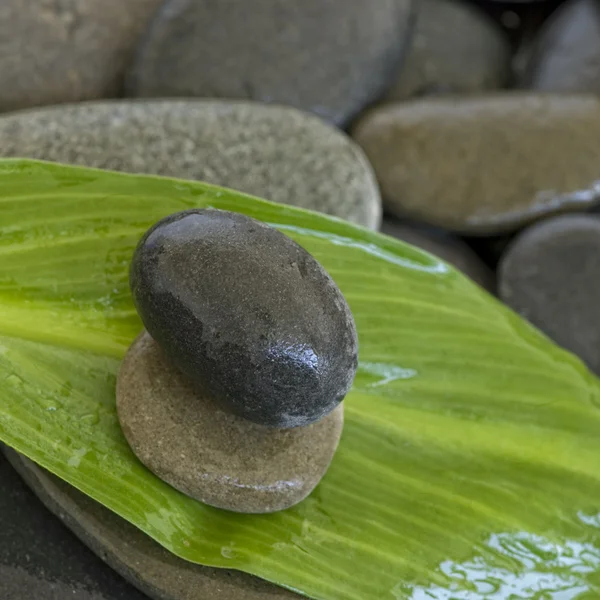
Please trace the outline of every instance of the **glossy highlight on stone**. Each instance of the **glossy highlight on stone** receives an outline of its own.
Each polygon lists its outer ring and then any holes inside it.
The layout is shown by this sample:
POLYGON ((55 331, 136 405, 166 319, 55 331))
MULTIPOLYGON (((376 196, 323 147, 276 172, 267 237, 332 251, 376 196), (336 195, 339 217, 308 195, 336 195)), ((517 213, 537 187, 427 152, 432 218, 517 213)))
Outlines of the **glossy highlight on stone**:
POLYGON ((338 287, 317 261, 300 246, 273 228, 240 214, 210 209, 193 209, 165 217, 144 235, 135 251, 130 270, 130 284, 134 300, 145 327, 171 361, 217 402, 240 416, 262 425, 286 428, 307 425, 327 415, 341 402, 351 386, 357 365, 358 341, 352 313, 338 287))

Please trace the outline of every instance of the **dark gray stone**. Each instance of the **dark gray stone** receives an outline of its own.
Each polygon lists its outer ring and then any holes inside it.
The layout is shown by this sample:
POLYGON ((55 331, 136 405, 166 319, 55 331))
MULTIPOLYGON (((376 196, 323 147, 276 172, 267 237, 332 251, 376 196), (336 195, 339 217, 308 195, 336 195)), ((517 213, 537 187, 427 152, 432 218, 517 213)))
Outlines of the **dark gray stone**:
MULTIPOLYGON (((170 553, 145 534, 101 505, 16 452, 5 449, 7 458, 48 509, 61 518, 65 525, 112 568, 154 600, 292 600, 300 598, 296 594, 247 574, 237 571, 200 566, 181 559, 170 553)), ((92 561, 81 563, 81 574, 89 573, 91 583, 101 580, 93 566, 103 564, 73 538, 75 544, 71 554, 53 553, 53 547, 47 547, 49 558, 42 553, 34 560, 42 565, 40 571, 47 574, 45 581, 62 580, 69 571, 68 565, 80 565, 79 557, 91 557, 92 561), (56 569, 45 571, 45 566, 55 560, 56 569)), ((104 571, 110 579, 122 585, 114 594, 109 587, 99 587, 100 596, 72 596, 77 600, 143 600, 144 596, 128 585, 106 566, 104 571)), ((64 600, 72 597, 64 594, 59 596, 18 595, 13 598, 1 596, 2 600, 64 600)), ((42 544, 53 531, 40 526, 32 534, 32 543, 42 544)), ((23 525, 32 517, 25 504, 23 525)), ((61 525, 61 530, 71 538, 70 534, 61 525)), ((9 509, 7 518, 12 514, 9 509)))
POLYGON ((540 32, 532 47, 530 59, 521 78, 519 86, 544 91, 569 92, 600 92, 600 3, 596 0, 571 0, 558 8, 556 12, 540 32))
POLYGON ((558 344, 578 355, 594 371, 600 375, 600 215, 565 215, 542 222, 524 231, 510 245, 499 266, 499 292, 501 299, 544 332, 558 344))
POLYGON ((99 600, 143 600, 147 597, 132 587, 86 547, 53 515, 40 502, 28 488, 0 452, 0 599, 5 600, 99 600))
POLYGON ((357 336, 352 314, 337 286, 317 261, 300 246, 273 228, 243 215, 223 211, 194 209, 166 217, 148 231, 140 241, 132 260, 130 280, 133 297, 145 327, 170 360, 214 398, 237 414, 259 424, 277 427, 303 426, 318 420, 333 410, 342 400, 351 386, 357 365, 357 336))
POLYGON ((478 284, 488 290, 493 292, 495 285, 494 278, 491 271, 468 245, 459 238, 442 230, 392 218, 387 216, 382 225, 381 232, 399 239, 433 254, 457 268, 478 284))
POLYGON ((510 46, 504 32, 479 8, 468 3, 455 0, 418 0, 416 23, 409 50, 398 73, 396 81, 386 95, 385 101, 402 100, 412 96, 446 93, 475 93, 503 87, 507 80, 510 70, 510 46))
POLYGON ((162 0, 27 0, 0 0, 0 112, 35 106, 115 96, 121 90, 124 73, 138 39, 162 0))
POLYGON ((144 173, 200 180, 238 190, 273 201, 322 212, 374 229, 379 227, 381 215, 381 200, 373 171, 360 148, 341 132, 316 117, 288 107, 267 106, 252 102, 193 100, 127 101, 78 104, 27 111, 0 117, 0 156, 34 158, 127 172, 144 173))
POLYGON ((307 0, 292 2, 288 0, 168 0, 158 13, 139 48, 129 74, 127 90, 129 95, 151 97, 195 97, 244 98, 294 106, 317 114, 337 124, 345 123, 384 92, 401 60, 411 25, 412 0, 341 0, 307 0))
POLYGON ((131 448, 141 461, 160 478, 191 497, 218 508, 245 513, 268 513, 286 509, 305 499, 322 479, 335 453, 343 428, 343 403, 317 423, 291 429, 279 429, 256 424, 226 411, 210 397, 202 393, 177 369, 167 362, 156 342, 145 331, 132 345, 122 363, 117 384, 117 410, 122 429, 131 448))

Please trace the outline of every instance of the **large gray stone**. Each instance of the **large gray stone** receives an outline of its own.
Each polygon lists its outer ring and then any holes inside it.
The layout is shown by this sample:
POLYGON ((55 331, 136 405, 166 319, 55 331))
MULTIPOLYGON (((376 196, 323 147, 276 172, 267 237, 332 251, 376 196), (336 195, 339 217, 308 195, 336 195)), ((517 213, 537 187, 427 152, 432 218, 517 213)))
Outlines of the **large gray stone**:
POLYGON ((510 49, 508 40, 501 28, 476 6, 456 0, 420 0, 418 4, 416 24, 407 55, 398 73, 396 81, 386 95, 385 101, 402 100, 412 96, 445 93, 473 93, 502 87, 507 82, 510 66, 510 49))
POLYGON ((600 99, 591 95, 555 95, 513 93, 464 98, 438 98, 386 105, 373 110, 361 119, 354 130, 354 138, 363 147, 377 174, 388 211, 399 217, 408 217, 444 228, 471 234, 498 234, 513 231, 530 222, 554 213, 590 208, 599 202, 600 174, 598 155, 600 148, 600 99))
MULTIPOLYGON (((146 535, 101 505, 16 452, 5 449, 7 458, 50 511, 59 516, 66 526, 110 566, 134 585, 155 600, 298 600, 298 595, 259 579, 238 571, 199 566, 181 559, 170 553, 146 535)), ((128 586, 123 587, 130 592, 124 595, 84 596, 75 600, 142 600, 142 595, 137 593, 128 586)), ((31 596, 17 597, 3 600, 34 600, 31 596)), ((39 600, 64 600, 65 596, 47 599, 42 596, 39 600)), ((67 571, 67 564, 62 564, 63 569, 67 571)), ((80 551, 85 554, 85 547, 80 551)))
POLYGON ((125 68, 130 62, 135 44, 162 0, 32 0, 0 0, 0 112, 35 106, 116 96, 121 89, 125 68))
POLYGON ((233 98, 246 98, 289 105, 313 112, 337 124, 344 123, 384 92, 401 60, 411 25, 412 0, 304 0, 300 1, 278 0, 167 0, 158 13, 139 48, 128 78, 128 93, 135 96, 158 97, 189 96, 233 98))
POLYGON ((146 173, 207 181, 278 202, 327 213, 372 228, 378 228, 381 216, 381 204, 377 184, 371 168, 362 151, 344 134, 314 117, 291 108, 262 105, 258 103, 199 100, 174 100, 170 101, 130 101, 87 103, 20 112, 0 117, 0 155, 42 159, 129 172, 146 173))
POLYGON ((543 28, 533 45, 530 58, 519 83, 523 87, 544 91, 600 93, 600 3, 596 0, 571 0, 558 8, 556 12, 543 28))

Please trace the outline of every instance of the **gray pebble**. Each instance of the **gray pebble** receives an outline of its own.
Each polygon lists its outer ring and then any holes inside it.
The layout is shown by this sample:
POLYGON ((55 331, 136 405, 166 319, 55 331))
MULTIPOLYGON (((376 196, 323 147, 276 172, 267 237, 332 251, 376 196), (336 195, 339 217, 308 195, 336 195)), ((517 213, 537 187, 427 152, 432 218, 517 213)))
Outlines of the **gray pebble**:
POLYGON ((502 87, 506 83, 510 68, 510 49, 508 40, 500 28, 480 9, 468 3, 455 0, 420 0, 417 6, 417 18, 409 49, 398 73, 396 81, 386 95, 385 101, 402 100, 412 96, 446 93, 474 93, 502 87))
POLYGON ((294 106, 314 113, 337 124, 343 124, 384 92, 401 60, 411 25, 412 0, 340 0, 306 0, 292 2, 284 0, 167 0, 159 12, 139 48, 128 78, 128 95, 151 97, 198 97, 245 98, 294 106))
POLYGON ((268 513, 288 508, 306 498, 322 478, 337 448, 343 425, 343 405, 339 405, 335 410, 317 423, 304 427, 284 430, 264 427, 230 414, 209 396, 200 392, 177 370, 166 361, 158 344, 145 332, 134 343, 122 363, 117 384, 117 410, 122 429, 133 451, 142 462, 160 478, 191 497, 219 508, 246 513, 268 513))
POLYGON ((36 106, 115 96, 121 89, 124 72, 131 59, 134 47, 162 0, 60 0, 0 0, 0 112, 36 106))
POLYGON ((257 103, 210 100, 174 100, 170 101, 125 101, 79 104, 21 112, 0 117, 0 155, 42 159, 121 171, 152 174, 199 180, 235 189, 273 201, 322 212, 374 229, 378 228, 381 217, 381 202, 374 174, 362 151, 345 135, 317 118, 291 108, 261 105, 257 103))
POLYGON ((558 344, 578 355, 594 371, 600 375, 600 215, 566 215, 544 221, 524 231, 510 245, 499 266, 499 291, 501 299, 544 332, 558 344))
POLYGON ((277 427, 298 427, 317 421, 335 408, 350 389, 357 366, 357 335, 352 315, 340 290, 318 262, 300 246, 278 231, 246 216, 225 211, 192 209, 163 218, 145 234, 135 251, 131 265, 130 280, 134 301, 146 328, 172 362, 219 402, 242 417, 263 425, 277 427))
POLYGON ((600 92, 600 4, 595 0, 572 0, 560 6, 540 32, 534 43, 529 61, 519 84, 523 87, 544 91, 600 92))

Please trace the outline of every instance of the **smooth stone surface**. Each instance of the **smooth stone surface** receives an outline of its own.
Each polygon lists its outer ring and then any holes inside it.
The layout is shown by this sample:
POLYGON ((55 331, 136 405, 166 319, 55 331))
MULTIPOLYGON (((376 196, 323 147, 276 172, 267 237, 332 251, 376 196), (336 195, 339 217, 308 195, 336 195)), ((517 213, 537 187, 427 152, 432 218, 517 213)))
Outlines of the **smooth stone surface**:
POLYGON ((261 105, 257 103, 210 100, 175 100, 171 101, 126 101, 80 104, 22 112, 0 117, 0 155, 42 159, 129 172, 153 174, 201 180, 235 189, 273 201, 327 213, 373 229, 380 227, 381 202, 374 174, 362 151, 345 135, 317 118, 290 108, 261 105))
MULTIPOLYGON (((95 559, 113 579, 121 584, 126 591, 123 595, 82 597, 72 596, 77 600, 141 600, 146 597, 129 586, 114 571, 118 573, 154 600, 294 600, 300 596, 258 578, 238 571, 200 566, 176 557, 132 525, 90 498, 14 451, 5 450, 7 457, 48 509, 60 517, 64 524, 92 550, 112 567, 113 571, 95 559)), ((68 570, 67 566, 80 563, 80 556, 95 558, 77 539, 72 539, 79 554, 63 559, 70 563, 59 562, 63 555, 56 554, 57 563, 63 571, 58 571, 58 578, 68 570)), ((1 600, 65 600, 66 595, 56 597, 18 596, 1 600)), ((36 530, 36 542, 46 541, 46 528, 36 530)), ((92 581, 96 581, 97 577, 93 570, 88 570, 92 581)), ((71 533, 61 528, 71 538, 71 533)), ((53 577, 53 572, 48 572, 48 577, 53 577)), ((36 500, 36 505, 43 509, 36 500)))
POLYGON ((186 494, 212 506, 243 513, 267 513, 285 509, 306 498, 325 474, 337 447, 343 427, 343 405, 339 405, 334 411, 318 422, 306 427, 290 429, 274 429, 255 424, 225 411, 208 396, 199 392, 180 372, 167 362, 155 341, 145 331, 129 349, 120 369, 117 385, 117 410, 122 429, 129 444, 139 459, 160 478, 186 494))
POLYGON ((131 59, 134 47, 162 0, 63 0, 59 2, 50 0, 0 0, 0 112, 35 106, 114 96, 120 91, 125 70, 131 59))
POLYGON ((470 247, 459 238, 444 231, 388 217, 384 219, 381 230, 385 234, 397 238, 437 256, 455 267, 481 286, 491 291, 495 288, 494 278, 490 270, 470 247))
POLYGON ((150 97, 205 97, 244 98, 293 106, 316 114, 337 124, 343 124, 384 92, 401 61, 412 24, 412 0, 378 0, 375 9, 372 0, 305 0, 293 2, 282 0, 166 0, 139 47, 128 77, 127 95, 150 97))
POLYGON ((484 13, 476 6, 455 0, 420 0, 417 6, 417 19, 410 46, 395 83, 386 95, 385 101, 403 100, 412 96, 446 93, 473 93, 502 87, 507 81, 510 68, 510 47, 504 32, 484 13))
POLYGON ((544 91, 600 93, 600 3, 596 0, 572 0, 560 6, 541 31, 534 45, 530 59, 519 86, 544 91))
POLYGON ((444 228, 475 235, 503 233, 513 231, 530 222, 558 212, 587 209, 598 203, 600 172, 597 156, 600 149, 600 100, 594 96, 526 94, 515 93, 465 98, 437 98, 383 106, 367 114, 355 127, 354 136, 372 162, 379 179, 387 211, 401 217, 408 217, 444 228))
POLYGON ((279 231, 245 215, 215 209, 191 209, 165 217, 146 232, 138 244, 131 261, 130 286, 136 307, 145 327, 171 361, 223 407, 258 424, 275 427, 298 427, 314 422, 332 411, 344 398, 351 386, 358 364, 358 341, 353 316, 340 290, 318 261, 299 245, 279 231))
POLYGON ((575 353, 596 373, 600 375, 600 215, 565 215, 539 223, 519 235, 508 249, 499 266, 499 291, 501 299, 544 332, 558 344, 575 353))
MULTIPOLYGON (((146 596, 137 591, 87 548, 53 515, 46 509, 28 488, 0 452, 0 599, 6 600, 144 600, 146 596)), ((54 512, 62 513, 63 509, 54 512)))

